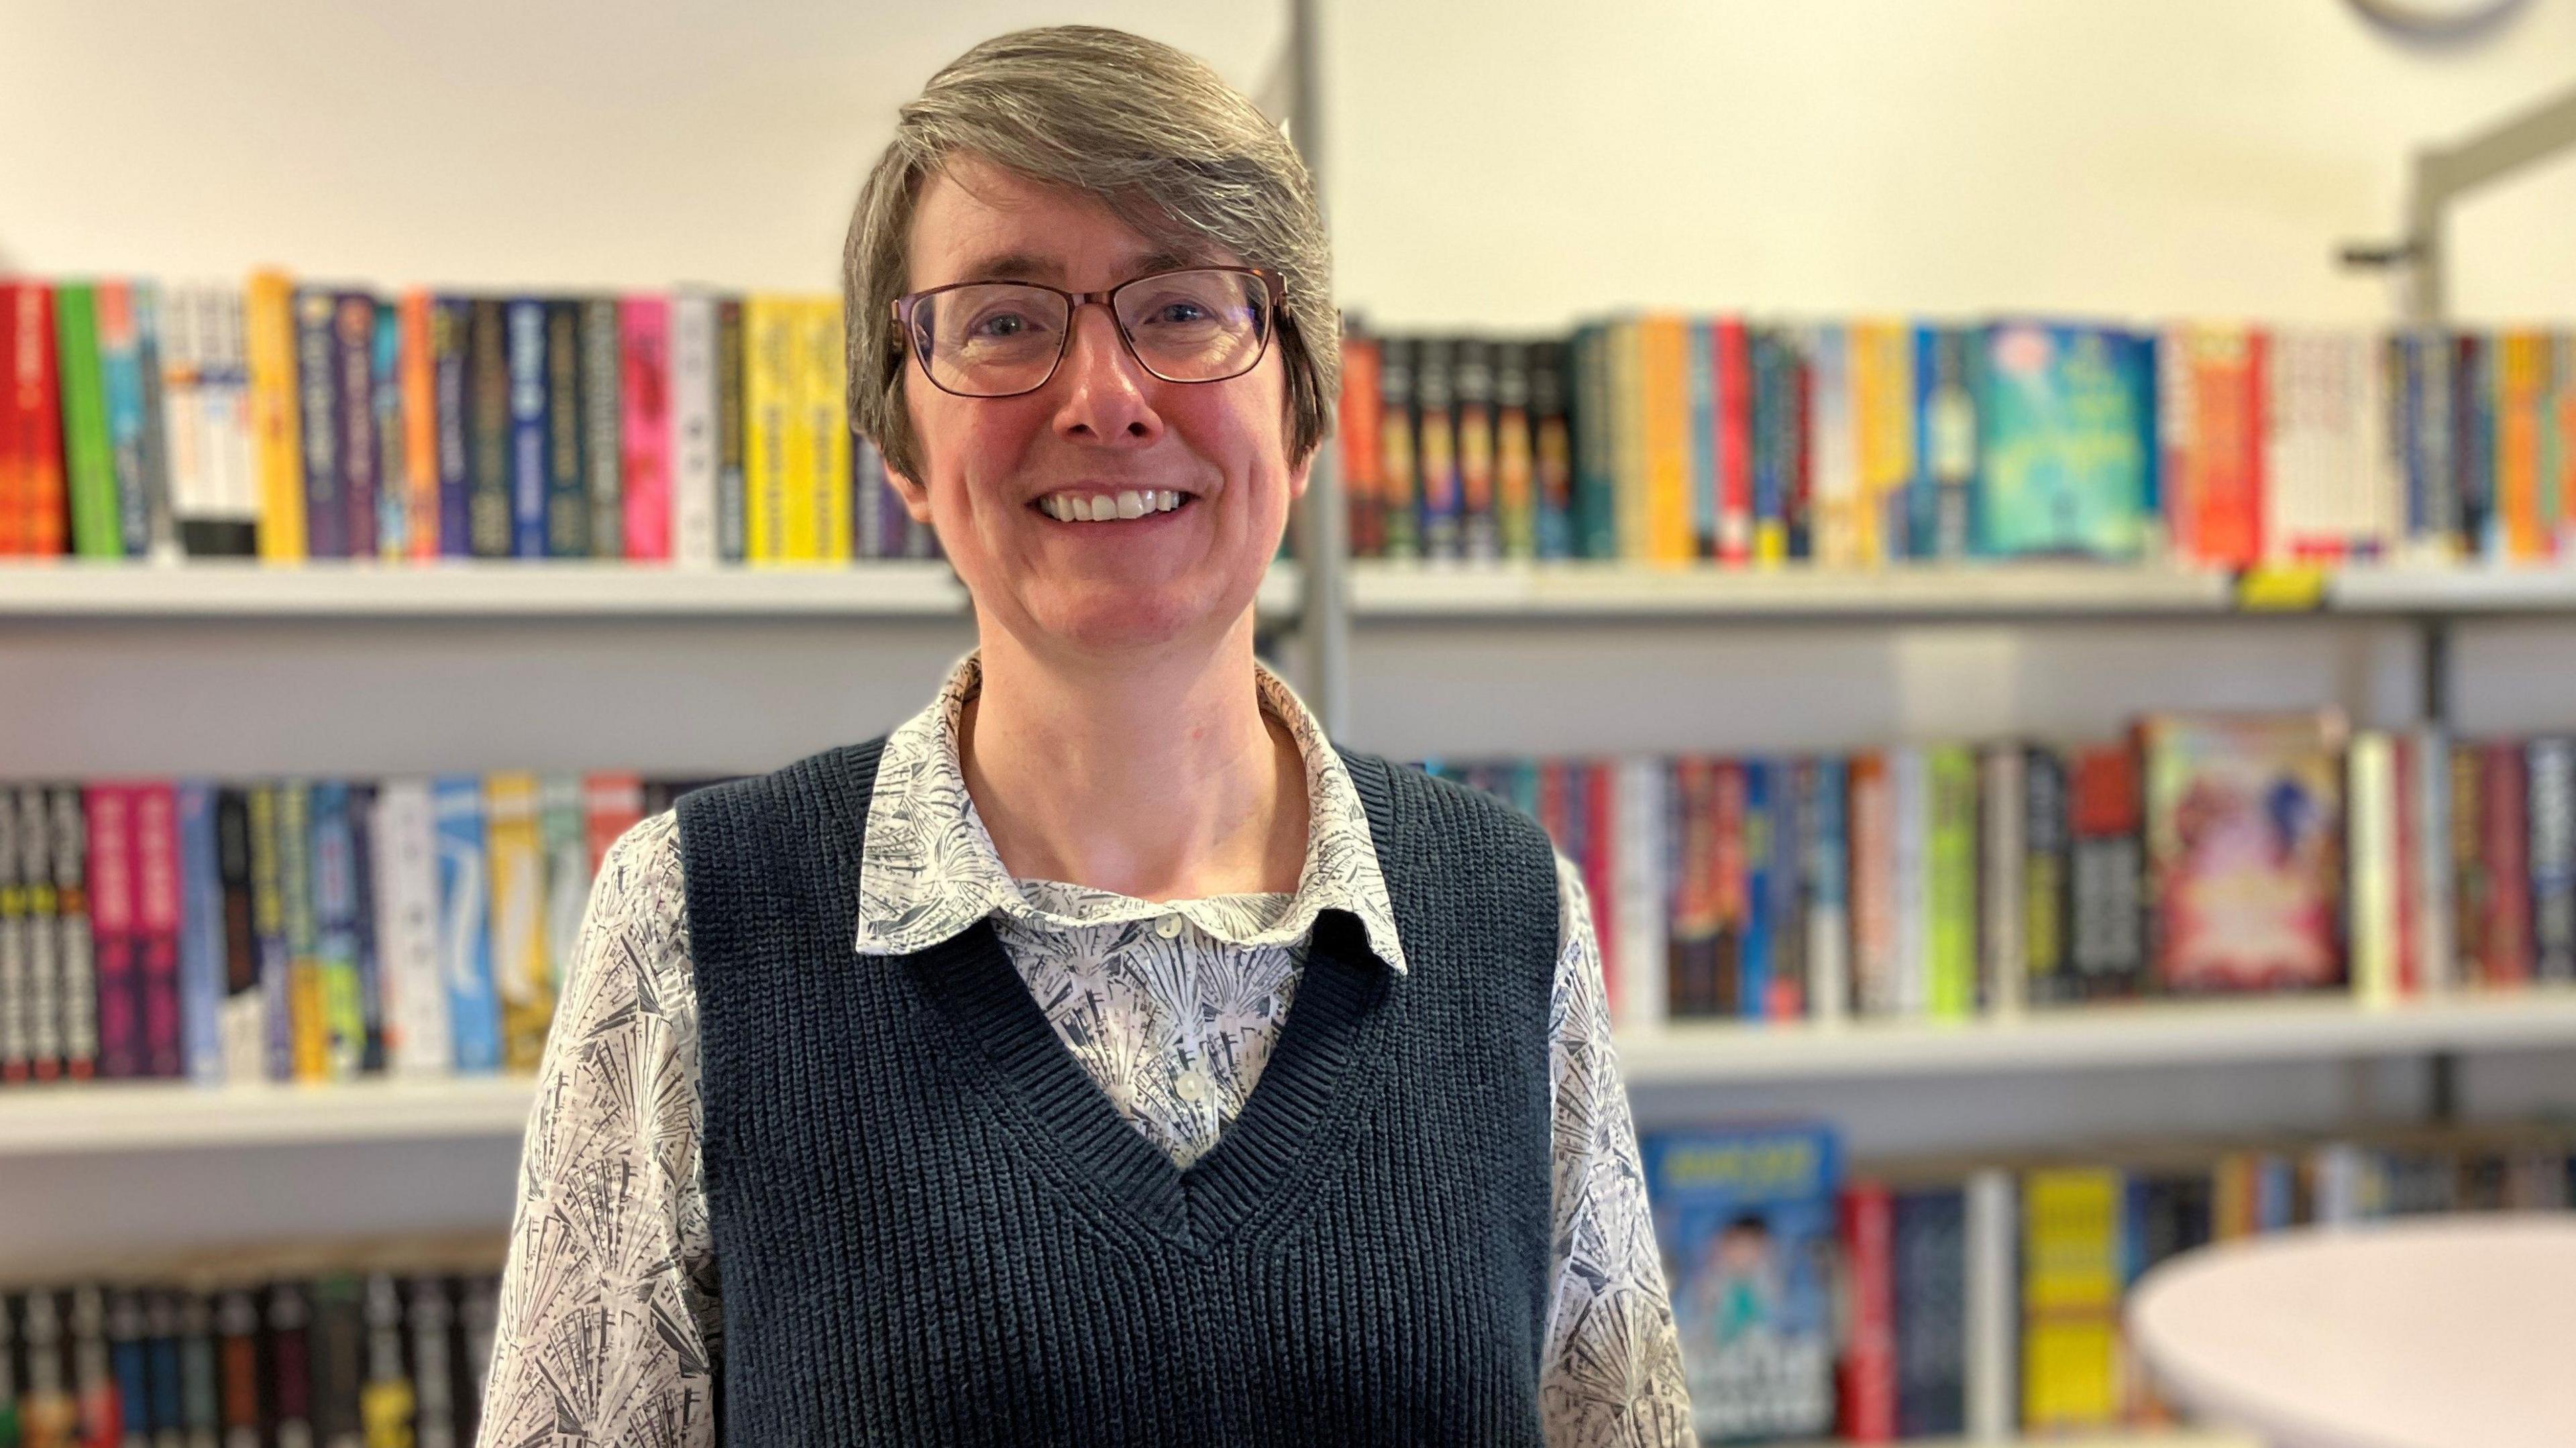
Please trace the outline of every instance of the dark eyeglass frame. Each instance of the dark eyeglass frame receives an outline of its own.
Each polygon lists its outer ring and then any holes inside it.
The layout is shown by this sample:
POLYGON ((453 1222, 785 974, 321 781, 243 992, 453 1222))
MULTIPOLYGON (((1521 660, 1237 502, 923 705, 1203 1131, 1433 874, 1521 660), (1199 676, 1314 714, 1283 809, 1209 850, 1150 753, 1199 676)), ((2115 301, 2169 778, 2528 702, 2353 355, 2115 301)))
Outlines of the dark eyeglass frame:
POLYGON ((973 399, 990 400, 1027 395, 1048 385, 1067 353, 1080 307, 1094 303, 1104 306, 1123 347, 1142 369, 1159 380, 1183 385, 1229 381, 1256 368, 1272 347, 1274 337, 1286 320, 1284 280, 1276 270, 1257 267, 1207 265, 1172 267, 1134 277, 1103 291, 1077 292, 1021 279, 979 279, 958 282, 899 296, 891 304, 892 315, 926 379, 945 393, 973 399), (914 322, 915 309, 920 302, 963 288, 996 285, 1021 286, 1055 294, 1067 301, 1066 320, 1055 355, 1043 377, 1028 387, 1005 393, 960 392, 939 382, 931 365, 929 337, 914 322), (1140 354, 1113 300, 1128 288, 1174 275, 1207 272, 1246 275, 1263 282, 1266 311, 1260 345, 1241 369, 1217 378, 1172 378, 1160 372, 1140 354))

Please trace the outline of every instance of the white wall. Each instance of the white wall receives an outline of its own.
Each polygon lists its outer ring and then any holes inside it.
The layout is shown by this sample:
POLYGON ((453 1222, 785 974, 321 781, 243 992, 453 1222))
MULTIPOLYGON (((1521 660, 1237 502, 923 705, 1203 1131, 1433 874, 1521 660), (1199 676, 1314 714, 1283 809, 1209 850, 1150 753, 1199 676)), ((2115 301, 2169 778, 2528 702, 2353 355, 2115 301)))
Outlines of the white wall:
MULTIPOLYGON (((2449 141, 2576 84, 2576 2, 2535 0, 2484 44, 2453 51, 2401 47, 2335 0, 1651 0, 1643 3, 1491 0, 1476 6, 1336 4, 1328 28, 1331 195, 1346 298, 1396 325, 1553 325, 1572 313, 1623 306, 1973 313, 2018 307, 2084 315, 2240 314, 2288 320, 2375 320, 2392 314, 2388 286, 2330 265, 2338 242, 2389 234, 2401 215, 2406 156, 2419 144, 2449 141)), ((2576 155, 2464 209, 2455 233, 2458 314, 2576 317, 2576 155)))

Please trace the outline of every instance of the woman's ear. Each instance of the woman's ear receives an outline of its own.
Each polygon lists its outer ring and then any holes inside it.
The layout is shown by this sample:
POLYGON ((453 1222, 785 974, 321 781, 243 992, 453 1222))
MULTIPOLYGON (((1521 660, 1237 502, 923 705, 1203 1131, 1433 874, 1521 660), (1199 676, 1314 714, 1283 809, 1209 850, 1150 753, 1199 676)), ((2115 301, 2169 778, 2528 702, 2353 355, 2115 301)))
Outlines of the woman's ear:
POLYGON ((1301 499, 1307 492, 1316 449, 1310 449, 1304 458, 1292 464, 1289 481, 1291 502, 1301 499))
POLYGON ((888 484, 896 490, 904 505, 907 513, 914 521, 926 524, 933 522, 926 488, 922 485, 889 465, 884 470, 888 484))

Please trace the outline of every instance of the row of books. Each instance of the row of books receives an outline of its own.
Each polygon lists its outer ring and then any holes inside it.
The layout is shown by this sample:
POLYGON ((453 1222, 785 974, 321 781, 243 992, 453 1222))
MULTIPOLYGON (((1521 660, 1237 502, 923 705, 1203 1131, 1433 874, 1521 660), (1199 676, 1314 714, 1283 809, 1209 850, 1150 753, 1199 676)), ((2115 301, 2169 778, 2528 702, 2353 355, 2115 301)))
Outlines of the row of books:
POLYGON ((2373 559, 2534 563, 2576 550, 2576 335, 2558 332, 2332 331, 2191 323, 2148 329, 2017 319, 1962 325, 1870 319, 1794 323, 1652 312, 1607 320, 1543 341, 1359 334, 1347 339, 1339 437, 1354 557, 1433 560, 1606 559, 1662 565, 1874 567, 1908 560, 2049 557, 2122 562, 2161 559, 2229 569, 2373 559))
POLYGON ((846 425, 841 307, 834 298, 710 293, 497 297, 312 285, 264 271, 243 286, 0 279, 0 555, 154 558, 249 555, 265 559, 587 558, 693 565, 839 564, 858 558, 932 558, 936 541, 882 482, 882 462, 846 425))
POLYGON ((507 773, 379 780, 113 781, 0 786, 0 1082, 135 1078, 329 1081, 380 1073, 414 1076, 535 1070, 601 858, 621 832, 694 784, 607 773, 583 776, 507 773))
POLYGON ((1618 1021, 1633 1030, 1681 1018, 1732 1017, 1775 1022, 1871 1017, 1947 1019, 2135 997, 2342 990, 2370 1003, 2456 990, 2576 983, 2576 739, 2450 740, 2436 730, 2350 731, 2336 713, 2146 717, 2120 739, 2065 745, 2024 740, 1892 747, 1848 756, 1431 761, 1429 769, 1501 796, 1538 820, 1586 880, 1618 1021))
POLYGON ((227 1273, 224 1280, 82 1282, 0 1294, 0 1448, 112 1448, 116 1445, 364 1445, 370 1448, 468 1448, 475 1440, 497 1318, 498 1274, 375 1270, 258 1281, 227 1273))
POLYGON ((2147 1270, 2199 1245, 2301 1226, 2350 1227, 2386 1218, 2439 1212, 2563 1210, 2569 1207, 2576 1152, 2565 1126, 2492 1128, 2478 1133, 2144 1146, 2099 1157, 2009 1163, 1932 1163, 1847 1173, 1834 1132, 1825 1126, 1769 1124, 1650 1133, 1640 1143, 1699 1433, 1705 1442, 1838 1437, 1858 1442, 2085 1432, 2174 1422, 2124 1343, 2122 1301, 2147 1270))

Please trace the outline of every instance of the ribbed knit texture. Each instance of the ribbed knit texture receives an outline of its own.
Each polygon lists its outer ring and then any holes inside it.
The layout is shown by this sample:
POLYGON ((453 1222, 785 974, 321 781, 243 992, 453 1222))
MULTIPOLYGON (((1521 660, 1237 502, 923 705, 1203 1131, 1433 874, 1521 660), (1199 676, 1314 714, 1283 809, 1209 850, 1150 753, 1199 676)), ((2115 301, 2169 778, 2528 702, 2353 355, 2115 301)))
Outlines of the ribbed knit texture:
POLYGON ((1536 826, 1480 793, 1357 753, 1342 755, 1365 805, 1411 971, 1399 979, 1371 954, 1355 916, 1323 913, 1292 1010, 1252 1097, 1211 1151, 1183 1171, 1123 1119, 1049 1026, 987 921, 911 957, 865 958, 853 949, 861 837, 881 740, 685 796, 678 808, 701 1031, 702 1156, 725 1315, 719 1439, 732 1448, 822 1444, 1540 1444, 1537 1388, 1551 1250, 1547 1022, 1559 927, 1552 850, 1536 826))

